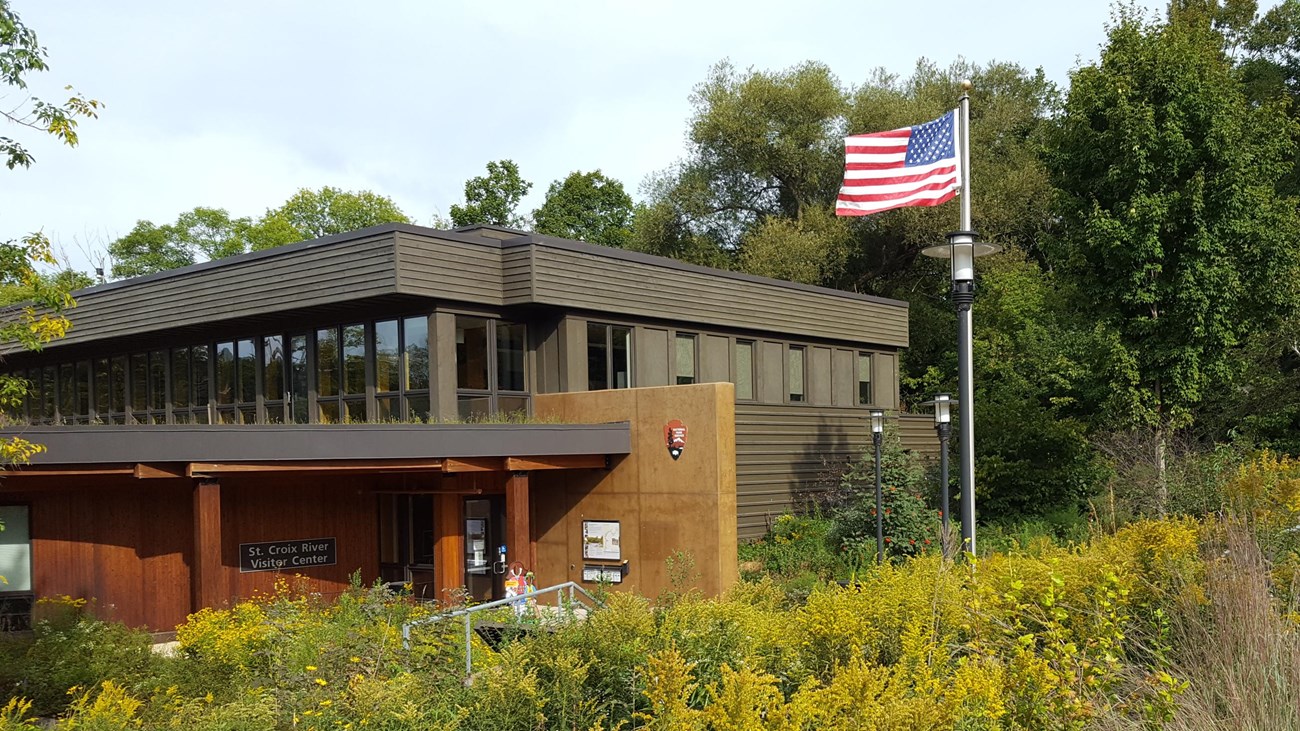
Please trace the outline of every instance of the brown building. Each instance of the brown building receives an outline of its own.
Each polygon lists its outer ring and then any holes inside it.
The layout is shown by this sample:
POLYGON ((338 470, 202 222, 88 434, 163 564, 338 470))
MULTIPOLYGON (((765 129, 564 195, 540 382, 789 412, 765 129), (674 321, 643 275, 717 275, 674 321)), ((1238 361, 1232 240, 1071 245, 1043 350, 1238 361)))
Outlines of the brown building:
MULTIPOLYGON (((70 334, 38 353, 8 352, 2 368, 31 380, 31 394, 7 432, 48 446, 29 466, 8 470, 0 483, 0 566, 10 623, 19 624, 32 595, 94 596, 100 611, 133 624, 168 630, 199 606, 219 605, 269 586, 280 573, 300 574, 322 592, 339 591, 350 575, 411 584, 418 595, 443 599, 460 586, 480 600, 500 594, 500 571, 515 560, 537 571, 541 583, 608 580, 651 594, 665 587, 664 559, 678 551, 692 552, 706 591, 719 591, 735 578, 736 541, 754 538, 834 461, 855 453, 866 443, 866 408, 898 408, 897 351, 907 345, 907 307, 901 302, 703 268, 656 257, 493 227, 442 231, 395 223, 79 291, 70 334)), ((929 446, 925 420, 904 420, 904 440, 929 446)))

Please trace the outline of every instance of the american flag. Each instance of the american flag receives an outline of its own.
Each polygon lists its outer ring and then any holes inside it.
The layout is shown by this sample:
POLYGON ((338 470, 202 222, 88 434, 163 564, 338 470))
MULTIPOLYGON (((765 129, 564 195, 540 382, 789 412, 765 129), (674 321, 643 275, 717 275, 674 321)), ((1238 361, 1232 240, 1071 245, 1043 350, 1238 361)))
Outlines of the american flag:
POLYGON ((836 214, 842 216, 860 216, 906 206, 935 206, 954 198, 962 183, 956 143, 956 111, 950 111, 934 121, 890 131, 845 137, 846 164, 844 181, 837 199, 836 214))

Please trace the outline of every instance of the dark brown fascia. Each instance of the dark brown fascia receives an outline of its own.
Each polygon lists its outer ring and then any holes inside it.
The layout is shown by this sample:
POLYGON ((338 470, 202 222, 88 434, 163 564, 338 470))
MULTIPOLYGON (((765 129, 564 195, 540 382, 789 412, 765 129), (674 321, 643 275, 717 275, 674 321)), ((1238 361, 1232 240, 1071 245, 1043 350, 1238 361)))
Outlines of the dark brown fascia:
POLYGON ((627 455, 631 450, 628 422, 601 424, 429 424, 273 425, 166 425, 33 427, 0 431, 0 438, 18 436, 46 447, 46 451, 31 458, 32 466, 135 463, 345 460, 395 460, 429 458, 470 458, 551 457, 569 455, 627 455))

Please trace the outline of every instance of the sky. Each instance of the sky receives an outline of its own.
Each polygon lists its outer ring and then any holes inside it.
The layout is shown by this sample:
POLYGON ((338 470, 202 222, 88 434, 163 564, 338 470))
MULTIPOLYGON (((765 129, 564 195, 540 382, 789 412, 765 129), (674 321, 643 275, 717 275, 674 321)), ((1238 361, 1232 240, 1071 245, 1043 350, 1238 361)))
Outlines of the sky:
MULTIPOLYGON (((48 51, 51 71, 31 77, 29 92, 57 100, 67 84, 105 104, 99 119, 82 122, 75 150, 11 125, 0 124, 0 136, 14 136, 37 157, 30 170, 0 170, 0 241, 43 230, 76 268, 90 269, 89 257, 145 218, 161 225, 197 205, 225 208, 237 216, 259 216, 301 189, 328 185, 389 195, 414 222, 427 225, 463 199, 463 185, 491 160, 513 159, 535 187, 520 208, 529 212, 541 203, 548 184, 575 171, 603 170, 636 196, 643 180, 685 156, 691 90, 724 58, 740 69, 781 70, 808 60, 824 62, 846 84, 862 83, 878 67, 907 76, 921 57, 944 66, 959 58, 981 63, 996 60, 1043 68, 1049 78, 1064 86, 1070 70, 1097 57, 1111 9, 1105 0, 1010 0, 903 2, 648 0, 415 1, 251 0, 196 1, 9 0, 48 51)), ((0 88, 0 103, 15 107, 23 96, 0 88)))

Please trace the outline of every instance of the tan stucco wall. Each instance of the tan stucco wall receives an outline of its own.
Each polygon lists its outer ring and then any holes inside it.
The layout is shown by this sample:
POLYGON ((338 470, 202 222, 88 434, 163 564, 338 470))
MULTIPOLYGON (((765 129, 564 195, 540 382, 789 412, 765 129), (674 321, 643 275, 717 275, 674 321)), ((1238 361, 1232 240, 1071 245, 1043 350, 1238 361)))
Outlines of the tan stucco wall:
POLYGON ((671 586, 666 562, 675 552, 690 552, 698 578, 694 586, 709 595, 720 594, 738 580, 737 544, 734 386, 728 382, 707 384, 538 395, 534 397, 535 416, 571 422, 594 423, 624 421, 631 423, 632 453, 615 461, 610 470, 533 472, 531 489, 532 531, 537 541, 538 583, 548 585, 570 580, 582 583, 582 566, 613 563, 582 559, 582 526, 584 520, 620 520, 622 557, 629 561, 629 573, 620 588, 653 597, 671 586), (674 418, 688 427, 686 448, 678 460, 671 459, 664 436, 664 426, 674 418))

